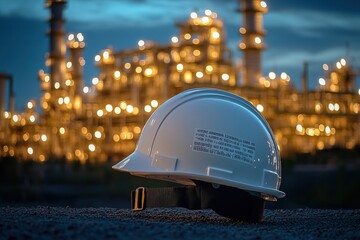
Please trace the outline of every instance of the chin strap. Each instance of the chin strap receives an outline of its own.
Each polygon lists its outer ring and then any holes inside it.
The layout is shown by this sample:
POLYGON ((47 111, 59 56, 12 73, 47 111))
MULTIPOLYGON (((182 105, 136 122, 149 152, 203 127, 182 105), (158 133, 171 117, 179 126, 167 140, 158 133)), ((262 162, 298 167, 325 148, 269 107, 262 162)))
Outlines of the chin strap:
POLYGON ((239 220, 249 222, 261 222, 264 208, 264 201, 262 198, 254 196, 243 190, 231 187, 219 185, 214 187, 212 184, 198 181, 196 186, 176 187, 152 188, 139 187, 131 193, 131 206, 133 211, 140 211, 147 208, 160 207, 182 207, 193 210, 198 209, 212 209, 216 212, 221 215, 235 220, 239 220))

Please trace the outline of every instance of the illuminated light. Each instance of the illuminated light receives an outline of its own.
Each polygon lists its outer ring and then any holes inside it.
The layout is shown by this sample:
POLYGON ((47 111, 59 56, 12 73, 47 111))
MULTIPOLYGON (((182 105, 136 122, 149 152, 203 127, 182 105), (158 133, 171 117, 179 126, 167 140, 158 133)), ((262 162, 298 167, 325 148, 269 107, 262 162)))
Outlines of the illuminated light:
POLYGON ((246 32, 246 28, 242 27, 239 29, 239 31, 241 34, 245 34, 246 32))
POLYGON ((114 72, 114 75, 115 79, 119 79, 121 75, 120 70, 119 72, 118 70, 114 72))
POLYGON ((114 134, 113 137, 113 141, 115 142, 119 142, 120 140, 120 136, 118 134, 114 134))
POLYGON ((144 108, 145 112, 149 113, 149 111, 150 113, 152 109, 150 105, 146 105, 144 108))
POLYGON ((152 68, 147 68, 146 70, 145 68, 144 75, 148 77, 152 76, 153 72, 152 68))
POLYGON ((93 152, 97 149, 96 148, 94 144, 90 144, 89 143, 88 148, 91 152, 93 152))
POLYGON ((81 43, 84 39, 84 35, 83 37, 82 33, 78 33, 77 36, 77 38, 81 43))
POLYGON ((173 36, 171 39, 172 42, 174 43, 178 43, 178 41, 179 41, 177 37, 173 36))
POLYGON ((316 128, 315 130, 314 128, 314 132, 315 136, 319 136, 320 134, 320 130, 316 128))
POLYGON ((55 90, 56 89, 59 89, 60 87, 60 83, 58 82, 57 81, 54 85, 55 90))
POLYGON ((214 39, 218 39, 220 37, 220 33, 218 32, 214 32, 213 31, 212 36, 214 39))
POLYGON ((128 113, 132 113, 134 111, 134 107, 132 105, 128 105, 126 106, 126 110, 128 113))
POLYGON ((196 12, 191 12, 190 17, 193 19, 197 18, 198 16, 196 12))
POLYGON ((70 41, 74 40, 74 36, 75 38, 74 34, 69 34, 68 37, 69 42, 70 41))
POLYGON ((193 51, 193 55, 196 56, 200 56, 201 52, 200 51, 196 49, 196 50, 193 51))
POLYGON ((64 103, 64 99, 61 97, 59 98, 58 99, 58 104, 61 105, 64 103))
POLYGON ((137 115, 139 112, 139 108, 138 107, 134 107, 133 112, 133 114, 137 115))
POLYGON ((321 86, 325 86, 326 82, 324 78, 319 78, 319 80, 318 81, 321 86))
POLYGON ((67 95, 64 99, 64 103, 67 104, 71 103, 70 102, 70 99, 67 95))
POLYGON ((280 76, 281 79, 286 80, 288 77, 288 75, 284 72, 282 72, 280 76))
POLYGON ((70 86, 71 84, 71 80, 69 79, 68 78, 65 82, 66 87, 67 86, 70 86))
POLYGON ((322 133, 325 129, 325 126, 322 124, 319 125, 319 129, 322 133))
POLYGON ((184 74, 184 81, 187 83, 191 83, 192 81, 192 72, 190 71, 186 71, 184 74))
POLYGON ((262 41, 260 37, 255 37, 254 41, 256 44, 260 44, 262 41))
POLYGON ((336 65, 337 68, 340 69, 341 69, 342 66, 340 62, 337 62, 336 65))
POLYGON ((360 95, 360 87, 358 90, 358 95, 360 95))
POLYGON ((103 57, 104 59, 108 59, 109 57, 109 53, 106 49, 103 53, 103 57))
POLYGON ((31 115, 29 119, 30 119, 30 122, 35 122, 36 119, 34 115, 31 115))
POLYGON ((330 103, 328 104, 328 108, 330 111, 334 111, 335 107, 334 108, 334 104, 330 103))
POLYGON ((98 117, 102 117, 104 114, 103 110, 99 109, 98 111, 97 109, 97 115, 98 117))
POLYGON ((194 38, 192 41, 192 43, 196 45, 199 44, 200 40, 198 38, 194 38))
POLYGON ((326 134, 330 134, 331 130, 332 129, 328 126, 325 127, 325 132, 326 134))
POLYGON ((99 83, 99 79, 96 77, 95 76, 92 80, 92 83, 93 85, 97 85, 99 83))
POLYGON ((3 117, 7 119, 10 118, 10 113, 5 111, 3 115, 5 116, 3 117))
POLYGON ((267 3, 265 1, 261 1, 260 4, 260 5, 262 8, 266 8, 267 7, 267 3))
POLYGON ((224 72, 221 76, 222 80, 227 81, 231 78, 230 77, 229 74, 225 73, 224 72))
POLYGON ((187 33, 184 35, 184 38, 187 40, 191 39, 191 34, 187 33))
POLYGON ((85 93, 85 94, 89 92, 89 87, 85 86, 83 89, 83 93, 85 93))
POLYGON ((125 110, 127 106, 126 102, 122 101, 119 106, 120 106, 121 109, 125 110))
POLYGON ((63 135, 64 133, 65 135, 65 129, 66 128, 63 127, 59 128, 59 133, 63 135))
POLYGON ((331 128, 330 131, 330 133, 334 135, 336 133, 336 129, 335 128, 331 128))
POLYGON ((271 80, 274 80, 276 78, 276 74, 273 72, 269 72, 269 74, 268 75, 271 80))
POLYGON ((328 71, 329 70, 329 66, 327 64, 323 64, 323 70, 328 71))
POLYGON ((151 106, 154 108, 158 107, 158 101, 156 100, 152 100, 151 102, 151 106))
POLYGON ((307 128, 306 130, 306 134, 310 136, 314 136, 314 129, 312 128, 307 128))
POLYGON ((340 107, 338 103, 335 103, 334 105, 334 109, 335 111, 339 111, 340 107))
POLYGON ((42 105, 43 110, 44 109, 48 109, 49 105, 47 102, 43 102, 42 105))
POLYGON ((139 40, 138 42, 138 46, 141 47, 143 47, 145 45, 145 41, 143 40, 139 40))
POLYGON ((115 107, 114 111, 116 115, 117 114, 120 114, 121 112, 121 108, 119 107, 115 107))
POLYGON ((121 140, 125 140, 126 138, 126 132, 121 132, 120 134, 120 138, 121 140))
POLYGON ((48 141, 47 140, 47 136, 44 134, 41 135, 41 140, 44 142, 48 141))
POLYGON ((303 114, 299 114, 297 117, 297 118, 299 121, 303 121, 304 119, 304 115, 303 114))
POLYGON ((302 132, 303 130, 303 128, 301 124, 297 124, 296 126, 296 130, 299 132, 302 132))
POLYGON ((205 10, 205 15, 207 16, 211 16, 212 15, 212 11, 208 9, 205 10))
POLYGON ((205 16, 203 17, 202 17, 201 21, 205 24, 209 23, 209 17, 205 16))
POLYGON ((28 147, 27 149, 27 153, 30 155, 34 154, 32 153, 34 152, 32 147, 28 147))
MULTIPOLYGON (((179 63, 180 64, 177 64, 176 68, 178 69, 176 70, 180 72, 183 71, 184 67, 183 68, 183 64, 179 63)), ((360 93, 360 90, 359 91, 360 93)))
POLYGON ((23 133, 23 139, 24 141, 28 141, 30 136, 29 133, 25 133, 24 135, 23 133))
POLYGON ((51 98, 51 94, 47 92, 47 93, 44 94, 44 98, 48 100, 51 98))
POLYGON ((263 112, 264 111, 264 107, 260 104, 259 103, 256 107, 259 112, 263 112))
POLYGON ((196 72, 196 76, 197 78, 201 78, 205 75, 200 71, 197 71, 199 72, 196 72))
POLYGON ((81 129, 81 133, 85 135, 88 131, 89 130, 85 127, 82 127, 81 129))
POLYGON ((341 65, 344 66, 346 65, 346 61, 343 57, 340 61, 341 65))
POLYGON ((32 109, 34 106, 33 102, 29 101, 27 104, 27 108, 30 109, 32 109))
POLYGON ((126 68, 124 69, 130 69, 131 68, 131 64, 129 63, 125 63, 124 67, 126 68))
POLYGON ((100 61, 101 58, 100 55, 96 55, 94 59, 95 59, 96 62, 100 61))
POLYGON ((315 106, 315 111, 317 112, 321 111, 322 106, 321 103, 317 103, 315 106))
POLYGON ((95 131, 94 135, 96 139, 97 137, 99 140, 102 136, 102 133, 99 131, 95 131))
POLYGON ((46 82, 49 82, 50 80, 50 76, 48 75, 47 74, 44 78, 45 83, 46 82))
POLYGON ((141 73, 142 71, 142 69, 139 65, 138 68, 137 66, 135 70, 136 72, 137 73, 141 73))
POLYGON ((319 141, 318 143, 317 141, 317 147, 319 150, 323 150, 325 146, 323 141, 319 141))
POLYGON ((113 107, 111 104, 107 104, 105 107, 106 111, 108 112, 112 112, 113 108, 113 107))
POLYGON ((137 126, 133 128, 135 129, 133 130, 135 134, 140 134, 141 130, 141 128, 137 126))
POLYGON ((67 62, 66 66, 67 68, 71 68, 72 66, 72 62, 68 61, 70 62, 67 62))
POLYGON ((271 84, 270 81, 266 80, 264 81, 264 85, 266 88, 270 87, 271 84))
POLYGON ((206 71, 210 73, 213 71, 213 67, 211 65, 207 65, 206 67, 206 71))

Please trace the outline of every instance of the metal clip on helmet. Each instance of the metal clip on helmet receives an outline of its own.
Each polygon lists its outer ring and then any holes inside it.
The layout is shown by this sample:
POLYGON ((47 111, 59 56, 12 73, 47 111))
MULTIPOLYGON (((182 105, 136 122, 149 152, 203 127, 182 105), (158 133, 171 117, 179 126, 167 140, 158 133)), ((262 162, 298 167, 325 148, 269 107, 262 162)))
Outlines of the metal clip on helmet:
POLYGON ((249 102, 238 96, 221 90, 213 89, 193 89, 181 93, 170 99, 159 107, 151 116, 144 127, 135 151, 129 156, 112 167, 117 170, 128 172, 133 175, 174 182, 185 185, 184 187, 150 188, 139 188, 132 192, 132 210, 142 210, 148 207, 184 207, 190 209, 205 209, 210 208, 221 215, 236 220, 251 222, 262 222, 265 200, 273 201, 286 195, 279 190, 281 179, 281 162, 278 147, 272 132, 265 119, 249 102))

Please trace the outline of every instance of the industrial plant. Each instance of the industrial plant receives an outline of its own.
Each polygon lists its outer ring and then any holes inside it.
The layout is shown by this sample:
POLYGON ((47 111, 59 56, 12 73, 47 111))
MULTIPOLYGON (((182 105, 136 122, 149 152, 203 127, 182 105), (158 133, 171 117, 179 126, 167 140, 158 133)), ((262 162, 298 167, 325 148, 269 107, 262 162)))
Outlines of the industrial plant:
POLYGON ((264 40, 263 15, 268 12, 267 2, 260 0, 240 0, 239 5, 243 20, 238 34, 242 39, 238 46, 243 55, 240 65, 236 64, 231 50, 226 44, 224 23, 214 11, 192 12, 187 20, 177 23, 179 34, 171 38, 171 42, 166 45, 140 40, 136 48, 123 50, 105 49, 93 58, 100 75, 92 79, 92 86, 84 86, 83 67, 85 63, 82 53, 86 46, 84 36, 80 33, 65 34, 63 13, 67 0, 47 0, 46 5, 51 12, 49 22, 49 52, 46 61, 47 70, 40 70, 38 76, 41 86, 42 95, 40 103, 30 99, 24 112, 14 112, 12 82, 17 80, 6 74, 0 74, 0 112, 0 157, 13 157, 26 160, 45 161, 52 159, 66 159, 70 161, 91 162, 102 162, 118 160, 133 151, 144 125, 149 117, 161 104, 174 95, 191 88, 219 88, 236 94, 250 101, 267 120, 274 133, 282 156, 287 156, 294 153, 309 153, 319 150, 337 147, 351 149, 360 144, 360 93, 355 84, 356 75, 348 59, 342 57, 332 66, 323 64, 324 78, 319 78, 318 89, 309 89, 308 84, 307 63, 303 65, 302 89, 296 89, 290 76, 285 72, 262 74, 262 53, 265 47, 264 40), (5 106, 5 81, 9 81, 9 108, 5 106))

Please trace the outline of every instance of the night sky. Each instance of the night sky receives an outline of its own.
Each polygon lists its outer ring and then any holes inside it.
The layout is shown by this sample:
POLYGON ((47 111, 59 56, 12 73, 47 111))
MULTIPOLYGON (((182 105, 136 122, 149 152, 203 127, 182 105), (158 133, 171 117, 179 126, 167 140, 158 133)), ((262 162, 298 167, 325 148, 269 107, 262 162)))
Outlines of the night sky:
MULTIPOLYGON (((265 39, 268 48, 263 54, 263 74, 273 71, 280 73, 284 71, 289 73, 295 86, 299 89, 304 60, 309 62, 309 84, 312 89, 318 85, 318 78, 323 76, 322 64, 326 63, 332 65, 342 57, 349 59, 360 75, 360 0, 337 1, 333 0, 315 0, 311 1, 297 0, 268 0, 269 12, 264 18, 264 27, 268 34, 265 39)), ((190 12, 195 10, 202 14, 207 9, 214 11, 224 20, 227 34, 227 45, 233 49, 234 61, 242 56, 237 47, 241 37, 238 31, 242 24, 242 16, 236 11, 240 6, 239 1, 233 0, 178 0, 174 1, 166 0, 69 0, 65 11, 66 23, 65 28, 67 32, 82 32, 85 38, 86 46, 84 53, 86 64, 84 70, 85 85, 90 85, 91 79, 97 75, 98 71, 94 65, 94 56, 107 47, 111 47, 116 51, 128 48, 135 48, 140 39, 153 41, 162 44, 168 44, 172 36, 178 35, 178 30, 175 26, 175 22, 184 21, 189 17, 190 12)), ((22 112, 27 101, 31 99, 39 99, 41 94, 37 74, 40 69, 47 71, 44 61, 49 46, 47 37, 49 12, 45 7, 45 1, 13 0, 0 0, 0 71, 14 76, 15 104, 15 109, 22 112)), ((360 78, 357 77, 357 88, 360 88, 360 78)))

